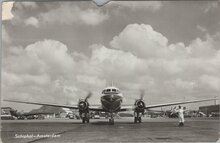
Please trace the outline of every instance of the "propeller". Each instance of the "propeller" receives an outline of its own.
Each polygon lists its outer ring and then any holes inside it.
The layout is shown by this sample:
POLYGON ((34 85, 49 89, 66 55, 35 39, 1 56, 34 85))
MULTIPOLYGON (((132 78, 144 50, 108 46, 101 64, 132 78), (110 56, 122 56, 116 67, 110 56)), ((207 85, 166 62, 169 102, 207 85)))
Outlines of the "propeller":
POLYGON ((143 90, 141 90, 140 99, 137 99, 135 103, 135 104, 139 109, 140 110, 144 109, 145 105, 145 102, 143 100, 145 93, 145 91, 143 90))
POLYGON ((89 92, 85 99, 86 102, 92 95, 92 92, 89 92))
POLYGON ((85 105, 86 103, 85 102, 81 102, 80 104, 79 102, 79 107, 83 108, 87 105, 85 105))
POLYGON ((89 105, 88 101, 87 100, 92 96, 92 92, 89 92, 85 98, 86 99, 80 99, 78 104, 79 110, 84 111, 82 110, 87 110, 89 105))

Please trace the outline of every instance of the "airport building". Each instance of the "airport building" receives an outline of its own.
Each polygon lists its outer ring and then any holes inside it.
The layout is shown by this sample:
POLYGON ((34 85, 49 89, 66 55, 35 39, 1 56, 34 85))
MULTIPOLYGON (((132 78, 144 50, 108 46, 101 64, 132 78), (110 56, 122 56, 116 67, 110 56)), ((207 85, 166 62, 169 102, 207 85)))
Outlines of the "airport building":
POLYGON ((219 114, 220 110, 220 104, 216 105, 212 105, 206 106, 201 106, 199 107, 199 111, 202 112, 208 116, 209 116, 214 113, 219 114))

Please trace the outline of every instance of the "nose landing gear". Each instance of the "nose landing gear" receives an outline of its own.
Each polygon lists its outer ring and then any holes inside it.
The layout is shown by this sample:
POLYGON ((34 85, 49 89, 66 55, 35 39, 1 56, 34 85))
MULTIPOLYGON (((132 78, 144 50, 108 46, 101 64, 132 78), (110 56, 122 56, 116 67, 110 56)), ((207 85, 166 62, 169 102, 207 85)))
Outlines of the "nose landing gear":
POLYGON ((89 118, 90 120, 89 115, 89 113, 85 112, 83 113, 81 113, 82 123, 87 123, 85 122, 89 123, 89 118))
POLYGON ((110 114, 109 123, 112 125, 114 125, 114 120, 113 113, 110 114))

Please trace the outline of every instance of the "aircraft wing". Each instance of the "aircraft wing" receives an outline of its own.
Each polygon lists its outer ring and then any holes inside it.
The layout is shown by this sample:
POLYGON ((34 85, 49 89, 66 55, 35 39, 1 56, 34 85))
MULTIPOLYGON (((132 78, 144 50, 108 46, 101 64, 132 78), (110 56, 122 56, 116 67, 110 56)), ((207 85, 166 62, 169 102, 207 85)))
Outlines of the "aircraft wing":
POLYGON ((30 104, 39 105, 43 105, 57 107, 67 108, 74 109, 78 109, 77 105, 74 106, 68 105, 52 104, 50 103, 43 103, 33 102, 23 101, 9 100, 5 100, 3 101, 12 102, 21 103, 30 104))
MULTIPOLYGON (((30 104, 39 105, 43 105, 57 107, 67 108, 74 109, 78 109, 78 106, 76 105, 70 106, 72 105, 62 105, 58 104, 46 103, 30 102, 24 101, 10 100, 5 100, 3 101, 12 102, 21 103, 30 104)), ((106 111, 101 108, 101 105, 92 105, 88 108, 92 111, 99 111, 103 112, 106 111)))
POLYGON ((145 109, 154 108, 161 107, 170 106, 184 104, 192 103, 201 102, 214 100, 218 100, 215 98, 211 98, 213 99, 207 99, 195 100, 180 102, 167 103, 163 104, 158 104, 146 106, 145 109))
MULTIPOLYGON (((161 107, 170 106, 184 104, 192 103, 201 102, 207 101, 218 100, 215 98, 210 98, 212 99, 207 99, 195 100, 180 102, 174 102, 170 103, 158 104, 145 106, 145 109, 149 111, 152 111, 149 109, 154 108, 161 107)), ((134 105, 132 104, 128 104, 124 105, 123 107, 123 104, 120 110, 121 112, 126 111, 133 111, 134 109, 134 105)))

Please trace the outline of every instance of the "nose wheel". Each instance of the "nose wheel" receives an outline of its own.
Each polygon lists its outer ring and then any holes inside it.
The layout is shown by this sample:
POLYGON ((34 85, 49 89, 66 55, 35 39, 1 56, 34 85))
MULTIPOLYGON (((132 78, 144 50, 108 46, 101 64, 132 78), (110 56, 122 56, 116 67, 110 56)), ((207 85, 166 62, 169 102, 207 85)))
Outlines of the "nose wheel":
POLYGON ((87 123, 85 122, 89 123, 89 118, 83 118, 82 121, 82 123, 87 123))
POLYGON ((109 119, 109 123, 112 125, 114 125, 114 119, 109 119))

